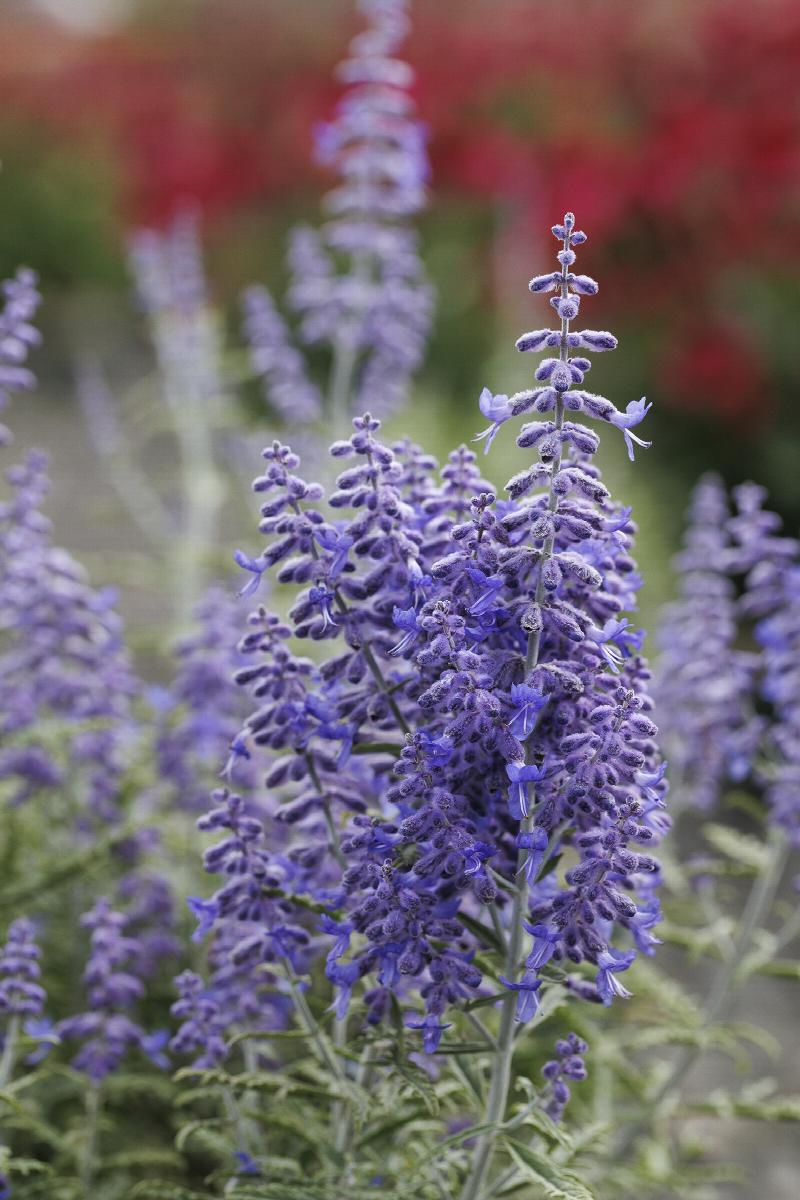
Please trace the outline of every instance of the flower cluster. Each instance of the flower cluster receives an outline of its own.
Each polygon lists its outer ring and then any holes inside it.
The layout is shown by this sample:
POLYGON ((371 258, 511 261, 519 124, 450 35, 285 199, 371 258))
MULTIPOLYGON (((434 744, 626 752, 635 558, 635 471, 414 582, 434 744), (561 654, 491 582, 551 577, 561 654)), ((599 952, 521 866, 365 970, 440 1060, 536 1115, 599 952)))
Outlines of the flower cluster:
POLYGON ((718 803, 728 785, 749 781, 765 795, 774 821, 796 843, 800 835, 800 806, 796 797, 800 774, 800 717, 797 703, 800 655, 798 600, 800 585, 800 543, 780 533, 780 519, 764 507, 764 489, 749 482, 733 490, 733 513, 721 482, 708 477, 699 483, 693 498, 684 552, 678 558, 681 595, 667 611, 658 676, 658 704, 665 717, 667 741, 674 745, 685 797, 690 803, 706 809, 718 803), (748 642, 755 643, 755 649, 740 649, 748 642))
POLYGON ((740 647, 737 590, 731 572, 730 510, 724 486, 716 476, 706 476, 698 483, 692 499, 684 547, 676 561, 680 584, 680 597, 665 609, 659 630, 660 650, 656 680, 656 699, 662 718, 664 742, 682 805, 706 811, 715 805, 725 783, 746 778, 763 728, 753 703, 758 662, 757 655, 740 647))
MULTIPOLYGON (((415 118, 409 90, 414 78, 410 67, 395 56, 408 28, 407 0, 359 0, 368 25, 351 43, 350 55, 337 72, 347 88, 333 120, 317 129, 317 160, 338 172, 339 182, 323 201, 329 219, 319 231, 303 225, 292 232, 289 255, 292 278, 287 301, 300 322, 300 334, 306 345, 328 344, 333 353, 328 416, 343 422, 354 403, 357 411, 367 407, 383 412, 397 408, 406 397, 410 378, 422 359, 432 318, 433 297, 418 255, 417 236, 409 221, 424 205, 428 171, 425 130, 415 118)), ((291 342, 285 325, 264 289, 255 288, 245 293, 246 331, 251 348, 251 360, 276 411, 294 424, 317 417, 323 404, 291 342)))
POLYGON ((94 1084, 98 1084, 117 1068, 128 1050, 141 1050, 159 1066, 167 1065, 162 1050, 167 1038, 166 1034, 148 1034, 127 1013, 143 995, 144 987, 140 978, 129 967, 141 954, 140 942, 124 933, 129 919, 122 913, 112 910, 107 900, 99 899, 91 911, 82 916, 81 924, 91 931, 91 948, 84 976, 87 990, 88 1010, 62 1020, 56 1028, 63 1041, 80 1041, 82 1045, 73 1060, 73 1066, 85 1073, 94 1084))
POLYGON ((45 992, 39 981, 41 973, 39 963, 40 951, 35 939, 35 930, 31 921, 20 917, 9 926, 6 943, 0 952, 0 1015, 12 1017, 36 1017, 41 1014, 45 999, 45 992))
POLYGON ((579 412, 629 430, 645 410, 621 414, 610 401, 579 388, 591 363, 572 349, 610 350, 616 342, 610 333, 569 329, 583 297, 598 291, 594 281, 571 270, 582 235, 570 213, 555 230, 561 271, 533 280, 532 291, 552 290, 561 328, 522 336, 519 349, 552 346, 559 352, 537 368, 538 385, 493 408, 495 425, 528 411, 553 417, 524 424, 517 443, 538 450, 538 461, 507 483, 508 500, 498 502, 466 447, 456 450, 439 476, 431 459, 408 442, 389 448, 378 439, 379 422, 369 414, 355 420, 353 436, 331 446, 333 458, 350 460, 323 510, 321 488, 298 475, 299 458, 279 442, 265 451, 267 471, 253 486, 265 497, 261 530, 270 537, 262 556, 240 563, 257 578, 268 569, 300 589, 287 624, 259 609, 240 648, 255 660, 238 675, 258 701, 240 736, 272 757, 267 776, 276 823, 296 832, 282 850, 266 843, 233 796, 205 820, 234 832, 218 851, 233 879, 212 902, 209 925, 223 912, 261 923, 260 933, 246 936, 246 952, 268 961, 296 944, 295 924, 284 934, 294 893, 298 920, 309 900, 330 910, 320 929, 329 939, 325 971, 337 990, 340 1016, 363 979, 367 1021, 381 1021, 393 993, 424 1002, 423 1044, 435 1051, 449 1010, 486 986, 475 957, 491 945, 480 932, 482 912, 493 907, 509 947, 502 983, 518 995, 518 1016, 532 1016, 550 964, 593 966, 596 977, 566 976, 575 993, 604 1002, 628 994, 616 976, 656 943, 658 867, 650 852, 665 828, 663 767, 658 760, 641 638, 624 614, 633 610, 639 581, 633 558, 631 513, 612 502, 591 459, 599 441, 595 431, 571 418, 579 412), (293 656, 289 635, 322 642, 328 651, 319 663, 293 656), (523 923, 526 918, 534 942, 520 974, 523 923), (632 947, 620 950, 612 942, 627 932, 632 947), (557 867, 567 849, 569 868, 557 867))
POLYGON ((588 1048, 586 1043, 574 1033, 569 1033, 566 1038, 557 1040, 555 1047, 557 1057, 547 1062, 542 1069, 542 1074, 549 1086, 549 1097, 545 1111, 557 1122, 561 1120, 571 1094, 567 1079, 576 1082, 584 1080, 587 1076, 587 1072, 583 1057, 588 1048))
MULTIPOLYGON (((0 312, 0 410, 6 406, 12 393, 16 391, 29 390, 34 386, 35 377, 25 365, 30 348, 38 344, 40 336, 38 330, 31 322, 38 308, 41 298, 37 290, 37 277, 33 271, 20 267, 15 277, 4 281, 0 290, 3 300, 3 306, 0 312)), ((0 424, 0 445, 8 440, 10 435, 5 427, 0 424)))
POLYGON ((0 780, 6 781, 11 802, 19 804, 42 792, 64 799, 66 771, 83 782, 81 810, 71 816, 81 826, 118 819, 118 790, 131 728, 130 704, 137 687, 123 644, 113 591, 91 589, 81 567, 67 552, 51 544, 49 524, 40 509, 47 490, 46 457, 32 450, 23 463, 6 471, 12 494, 0 507, 0 609, 2 632, 0 643, 0 721, 5 743, 0 756, 0 780))

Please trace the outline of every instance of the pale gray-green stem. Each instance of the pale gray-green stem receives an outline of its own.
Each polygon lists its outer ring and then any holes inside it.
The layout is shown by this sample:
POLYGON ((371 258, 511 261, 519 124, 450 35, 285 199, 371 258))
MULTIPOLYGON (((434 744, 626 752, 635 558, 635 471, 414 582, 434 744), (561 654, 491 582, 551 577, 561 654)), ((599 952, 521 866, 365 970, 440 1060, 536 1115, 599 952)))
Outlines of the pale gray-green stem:
MULTIPOLYGON (((199 598, 206 580, 205 560, 209 545, 213 545, 224 488, 215 461, 212 437, 214 409, 219 401, 219 394, 210 394, 197 373, 176 357, 174 345, 181 346, 182 330, 173 325, 186 319, 179 316, 159 315, 154 322, 154 338, 164 377, 164 393, 178 443, 183 505, 182 526, 176 549, 176 625, 184 629, 190 622, 193 609, 199 598)), ((192 313, 192 320, 211 323, 210 313, 192 313)), ((213 335, 210 327, 199 340, 213 345, 213 335)))
MULTIPOLYGON (((332 424, 334 436, 346 436, 350 429, 352 390, 355 372, 360 354, 358 338, 364 317, 364 310, 358 306, 351 314, 343 329, 334 340, 327 415, 332 424)), ((363 251, 354 254, 352 276, 359 284, 367 285, 371 276, 371 256, 363 251)))
POLYGON ((9 1020, 6 1031, 2 1054, 0 1058, 0 1089, 4 1088, 9 1082, 13 1072, 20 1027, 20 1017, 15 1014, 9 1020))
MULTIPOLYGON (((495 1150, 498 1127, 503 1118, 508 1101, 514 1045, 516 994, 509 990, 502 1000, 501 1016, 484 1123, 493 1127, 480 1137, 476 1146, 469 1174, 462 1190, 461 1200, 483 1200, 485 1182, 495 1150)), ((522 945, 523 921, 527 904, 529 885, 524 869, 527 851, 520 850, 509 927, 506 973, 511 982, 516 982, 522 945)), ((555 535, 552 531, 546 538, 539 562, 535 601, 540 610, 544 595, 544 565, 553 552, 555 535)), ((526 658, 526 679, 538 664, 542 632, 540 628, 529 635, 526 658)), ((548 491, 548 512, 553 513, 559 502, 552 484, 561 464, 562 444, 559 440, 552 465, 548 491)), ((570 322, 562 317, 559 357, 565 363, 568 357, 567 336, 570 322)), ((559 431, 563 425, 564 409, 562 393, 558 391, 555 414, 555 426, 559 431)), ((566 262, 562 266, 561 298, 566 299, 568 292, 567 276, 569 268, 566 262)), ((532 814, 521 820, 520 833, 529 833, 534 823, 532 814)), ((564 249, 569 250, 569 229, 564 240, 564 249)), ((526 748, 526 762, 530 759, 530 739, 526 748)))
POLYGON ((82 1158, 81 1169, 81 1183, 84 1190, 84 1195, 88 1197, 92 1195, 92 1188, 96 1164, 101 1098, 100 1084, 91 1083, 88 1088, 85 1101, 87 1126, 86 1133, 86 1141, 82 1158))

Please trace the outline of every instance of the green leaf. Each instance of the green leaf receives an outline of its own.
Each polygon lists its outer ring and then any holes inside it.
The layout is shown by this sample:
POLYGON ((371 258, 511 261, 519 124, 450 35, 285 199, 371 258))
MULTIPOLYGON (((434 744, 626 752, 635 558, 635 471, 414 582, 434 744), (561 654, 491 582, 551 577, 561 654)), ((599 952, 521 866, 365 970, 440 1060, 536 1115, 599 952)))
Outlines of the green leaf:
POLYGON ((788 960, 775 960, 760 964, 757 968, 758 973, 773 977, 787 979, 800 982, 800 962, 788 960))
POLYGON ((505 948, 496 931, 490 926, 462 912, 457 915, 460 923, 476 936, 485 944, 491 947, 501 955, 505 954, 505 948))
POLYGON ((724 1092, 714 1092, 706 1100, 692 1103, 684 1106, 688 1111, 712 1115, 725 1118, 740 1118, 771 1122, 800 1122, 800 1096, 779 1097, 760 1101, 747 1099, 743 1097, 733 1097, 724 1092))
POLYGON ((226 1127, 227 1121, 222 1118, 206 1118, 191 1122, 181 1128, 178 1132, 175 1139, 175 1146, 178 1151, 183 1152, 191 1140, 198 1139, 207 1146, 212 1145, 219 1148, 221 1144, 218 1131, 226 1127))
POLYGON ((760 839, 740 832, 726 825, 711 823, 704 827, 703 832, 706 839, 716 849, 734 863, 746 865, 756 871, 762 870, 766 864, 769 854, 768 848, 760 839))
POLYGON ((503 1140, 513 1160, 528 1177, 543 1188, 545 1195, 555 1200, 597 1200, 595 1194, 571 1171, 557 1165, 525 1144, 506 1136, 503 1140))
POLYGON ((176 1170, 182 1173, 184 1166, 184 1161, 181 1155, 165 1148, 143 1149, 137 1150, 121 1151, 112 1155, 104 1157, 99 1165, 99 1170, 103 1172, 126 1171, 141 1174, 148 1169, 160 1169, 164 1171, 176 1170))
POLYGON ((172 1184, 154 1181, 139 1183, 128 1193, 129 1200, 209 1200, 209 1193, 202 1193, 172 1184))
POLYGON ((429 1114, 435 1116, 439 1111, 439 1101, 434 1087, 427 1073, 413 1063, 398 1058, 395 1062, 395 1068, 415 1095, 419 1096, 429 1114))

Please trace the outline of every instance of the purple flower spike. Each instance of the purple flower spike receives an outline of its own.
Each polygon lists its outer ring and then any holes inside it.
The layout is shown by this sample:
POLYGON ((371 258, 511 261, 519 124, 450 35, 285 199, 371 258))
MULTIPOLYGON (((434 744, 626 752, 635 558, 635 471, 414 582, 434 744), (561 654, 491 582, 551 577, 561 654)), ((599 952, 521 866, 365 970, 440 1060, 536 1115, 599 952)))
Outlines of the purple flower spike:
POLYGON ((75 1068, 82 1071, 96 1084, 116 1070, 129 1050, 137 1049, 155 1061, 167 1064, 161 1053, 163 1037, 150 1035, 128 1016, 127 1012, 145 993, 140 977, 132 973, 133 966, 141 956, 142 947, 138 940, 125 934, 128 917, 111 909, 107 900, 101 899, 80 921, 91 930, 91 948, 84 975, 89 1005, 87 1012, 61 1020, 56 1031, 63 1041, 77 1040, 83 1043, 73 1061, 75 1068))
MULTIPOLYGON (((455 448, 442 468, 408 439, 388 446, 371 411, 353 420, 350 438, 335 441, 330 453, 343 467, 330 494, 300 476, 298 455, 277 441, 265 451, 266 469, 254 487, 263 495, 261 564, 296 593, 285 621, 261 609, 251 615, 239 648, 248 661, 236 676, 252 697, 242 733, 255 761, 265 763, 266 787, 257 802, 221 791, 200 827, 218 835, 204 856, 207 870, 221 877, 213 898, 198 910, 229 981, 226 999, 244 976, 249 997, 263 971, 319 978, 314 959, 324 958, 330 999, 341 1018, 356 999, 372 1027, 389 1019, 395 997, 417 1010, 412 1020, 429 1052, 436 1053, 451 1010, 475 996, 491 946, 473 915, 491 904, 506 934, 513 910, 528 918, 531 941, 522 979, 511 970, 506 1007, 529 1019, 557 964, 559 976, 574 964, 601 973, 597 984, 567 975, 572 993, 594 1000, 614 991, 629 959, 609 950, 620 934, 644 954, 656 943, 658 865, 651 852, 669 823, 641 641, 628 622, 641 584, 632 554, 636 529, 628 511, 611 499, 593 459, 600 441, 592 422, 611 422, 617 410, 610 401, 581 389, 590 352, 612 350, 613 334, 571 330, 568 325, 597 285, 574 272, 578 238, 571 213, 563 221, 558 270, 541 285, 558 303, 559 327, 533 331, 521 344, 549 355, 540 372, 545 382, 507 398, 484 391, 485 442, 512 416, 529 414, 518 441, 535 456, 508 484, 502 501, 480 473, 474 448, 455 448), (314 656, 300 657, 296 648, 305 638, 316 642, 314 656), (309 900, 328 915, 318 928, 309 916, 309 900), (519 904, 505 903, 514 888, 519 904)), ((564 1103, 568 1069, 554 1083, 554 1101, 564 1103)), ((763 635, 776 647, 783 632, 769 628, 763 635)))

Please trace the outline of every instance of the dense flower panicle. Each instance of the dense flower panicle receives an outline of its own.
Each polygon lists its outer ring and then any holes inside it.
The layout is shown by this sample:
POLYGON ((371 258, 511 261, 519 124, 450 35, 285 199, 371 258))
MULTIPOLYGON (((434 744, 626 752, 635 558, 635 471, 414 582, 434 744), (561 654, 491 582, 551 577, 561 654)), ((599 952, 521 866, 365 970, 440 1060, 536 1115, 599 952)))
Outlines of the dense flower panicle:
POLYGON ((31 921, 20 917, 9 926, 6 943, 0 950, 0 1017, 36 1017, 41 1014, 45 999, 45 992, 39 981, 41 973, 39 963, 40 951, 35 939, 35 929, 31 921))
POLYGON ((112 909, 106 899, 100 899, 80 923, 91 931, 91 947, 84 976, 88 1003, 87 1011, 60 1021, 56 1030, 63 1041, 79 1041, 83 1043, 73 1060, 73 1065, 86 1074, 93 1083, 98 1084, 118 1067, 128 1051, 138 1048, 160 1066, 167 1065, 162 1051, 167 1035, 148 1034, 127 1013, 143 997, 144 985, 132 968, 141 955, 139 940, 126 934, 128 917, 112 909))
POLYGON ((424 206, 428 169, 425 128, 416 120, 408 90, 414 79, 410 67, 394 56, 408 28, 407 0, 360 0, 369 27, 352 41, 349 58, 338 70, 347 90, 332 121, 317 130, 318 160, 337 171, 340 181, 323 202, 330 219, 318 233, 305 226, 295 231, 289 252, 293 278, 288 301, 301 318, 301 334, 308 343, 330 342, 356 372, 355 407, 389 411, 404 401, 410 377, 422 358, 431 322, 433 298, 419 259, 417 237, 408 220, 424 206), (342 275, 334 268, 334 259, 343 256, 349 265, 342 275))
MULTIPOLYGON (((0 410, 7 406, 12 392, 32 389, 35 383, 35 376, 25 365, 30 349, 39 343, 40 334, 32 322, 41 301, 37 288, 37 277, 34 272, 26 268, 20 268, 14 278, 5 280, 0 288, 3 304, 0 314, 0 410)), ((8 441, 10 436, 6 428, 0 424, 0 445, 8 441)))
POLYGON ((235 671, 243 666, 247 659, 235 649, 247 614, 241 602, 220 584, 208 589, 195 611, 196 632, 182 639, 175 648, 176 674, 167 694, 156 697, 160 726, 156 746, 160 776, 169 785, 172 802, 189 812, 199 813, 205 810, 209 791, 227 754, 225 776, 247 791, 255 784, 255 765, 250 752, 236 737, 247 714, 246 699, 234 681, 235 671))
POLYGON ((0 752, 0 778, 13 786, 9 799, 15 804, 60 787, 67 771, 85 782, 79 824, 118 819, 118 791, 132 726, 130 706, 138 687, 122 643, 120 620, 114 609, 115 595, 111 590, 94 590, 88 584, 82 567, 64 551, 51 544, 49 524, 40 509, 48 488, 45 456, 32 450, 23 463, 6 472, 12 495, 0 507, 0 726, 5 747, 0 752))
POLYGON ((353 421, 354 434, 330 447, 334 459, 347 461, 324 510, 321 489, 298 475, 298 457, 278 442, 265 452, 268 470, 254 485, 265 497, 261 529, 269 541, 259 557, 238 559, 256 582, 270 567, 300 590, 286 623, 259 608, 239 648, 253 660, 238 676, 257 701, 241 736, 272 758, 265 775, 275 827, 285 827, 285 841, 266 841, 237 798, 228 797, 209 821, 235 830, 206 864, 233 877, 204 911, 211 927, 224 909, 264 925, 248 943, 267 962, 276 921, 307 928, 308 898, 337 912, 320 923, 339 1016, 362 990, 368 1022, 383 1020, 391 993, 424 1002, 424 1018, 411 1021, 432 1051, 448 1027, 447 1009, 474 995, 483 982, 475 953, 487 950, 471 919, 493 904, 502 924, 513 919, 507 889, 525 885, 533 944, 520 975, 518 963, 506 977, 523 1019, 535 1013, 551 964, 589 964, 596 976, 569 976, 574 992, 603 1002, 628 994, 619 978, 638 952, 654 952, 659 868, 650 851, 668 826, 641 636, 628 622, 640 581, 631 552, 635 530, 629 511, 612 502, 591 459, 598 436, 565 415, 579 412, 630 429, 610 402, 577 388, 591 364, 570 349, 611 349, 612 334, 569 330, 581 296, 596 293, 595 282, 570 270, 581 235, 570 216, 556 229, 562 271, 547 279, 562 331, 540 331, 525 344, 555 345, 560 355, 537 371, 548 385, 510 398, 509 415, 535 410, 554 417, 525 425, 518 441, 538 449, 538 463, 508 483, 509 500, 498 501, 467 447, 455 451, 439 476, 431 459, 409 443, 387 448, 370 413, 353 421), (290 636, 331 643, 319 663, 294 656, 290 636), (273 904, 259 880, 279 878, 280 913, 259 912, 273 904), (549 870, 568 849, 568 870, 549 870), (631 949, 614 944, 627 935, 631 949))
POLYGON ((749 773, 764 726, 753 706, 758 656, 739 647, 737 588, 731 573, 733 548, 728 525, 730 514, 725 488, 717 476, 705 476, 698 484, 692 499, 683 549, 676 561, 680 582, 679 598, 666 608, 660 627, 660 652, 656 677, 656 700, 661 717, 662 735, 682 805, 707 811, 716 804, 726 783, 742 781, 749 773))
POLYGON ((205 852, 204 865, 208 872, 228 878, 209 901, 190 899, 190 906, 199 919, 198 936, 203 936, 210 928, 218 932, 221 922, 238 935, 230 950, 230 961, 237 966, 286 960, 294 966, 298 964, 300 954, 309 942, 309 935, 303 928, 293 923, 294 913, 284 894, 291 892, 296 869, 292 863, 281 856, 268 854, 263 824, 257 816, 249 814, 243 798, 220 788, 212 796, 215 805, 197 824, 204 832, 223 831, 223 839, 205 852))

